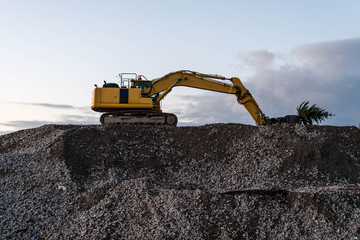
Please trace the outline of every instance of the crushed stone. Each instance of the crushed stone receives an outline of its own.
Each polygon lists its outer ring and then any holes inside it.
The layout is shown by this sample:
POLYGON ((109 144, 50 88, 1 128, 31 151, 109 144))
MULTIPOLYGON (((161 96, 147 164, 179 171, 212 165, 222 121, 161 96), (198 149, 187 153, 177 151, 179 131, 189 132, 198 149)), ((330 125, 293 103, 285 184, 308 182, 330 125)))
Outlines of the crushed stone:
POLYGON ((312 126, 294 125, 254 126, 238 124, 213 124, 197 127, 180 127, 176 128, 147 126, 49 125, 0 136, 0 239, 223 239, 358 239, 360 232, 360 130, 354 127, 312 126))

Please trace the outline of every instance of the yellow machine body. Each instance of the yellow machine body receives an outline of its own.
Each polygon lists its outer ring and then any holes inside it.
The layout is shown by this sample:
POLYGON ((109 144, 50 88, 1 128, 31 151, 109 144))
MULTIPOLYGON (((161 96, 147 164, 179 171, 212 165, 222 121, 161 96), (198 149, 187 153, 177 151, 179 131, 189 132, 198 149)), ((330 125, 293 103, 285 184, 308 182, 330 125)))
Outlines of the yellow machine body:
POLYGON ((92 103, 91 107, 94 111, 101 112, 115 112, 120 110, 129 109, 145 109, 154 110, 154 105, 152 99, 148 97, 141 97, 141 92, 140 88, 96 88, 93 90, 92 103))

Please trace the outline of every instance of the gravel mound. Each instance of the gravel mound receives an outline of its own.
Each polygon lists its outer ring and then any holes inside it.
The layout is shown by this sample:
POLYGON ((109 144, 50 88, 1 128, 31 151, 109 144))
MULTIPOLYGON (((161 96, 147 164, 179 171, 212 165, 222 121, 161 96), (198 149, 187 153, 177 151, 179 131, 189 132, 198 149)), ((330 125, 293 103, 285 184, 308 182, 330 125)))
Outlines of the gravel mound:
POLYGON ((176 128, 143 126, 104 126, 49 125, 0 136, 0 239, 222 239, 357 239, 360 233, 360 130, 354 127, 308 126, 297 125, 253 126, 237 124, 215 124, 198 127, 180 127, 176 128))

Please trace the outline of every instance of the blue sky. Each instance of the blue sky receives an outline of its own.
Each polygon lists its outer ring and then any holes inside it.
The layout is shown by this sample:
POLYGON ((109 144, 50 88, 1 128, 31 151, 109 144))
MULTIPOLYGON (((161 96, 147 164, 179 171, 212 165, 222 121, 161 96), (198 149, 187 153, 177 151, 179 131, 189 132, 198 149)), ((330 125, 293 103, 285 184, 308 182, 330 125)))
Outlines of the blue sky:
MULTIPOLYGON (((103 80, 116 81, 115 75, 121 72, 136 72, 152 79, 176 70, 187 69, 207 73, 239 77, 253 94, 263 111, 271 117, 295 113, 296 106, 306 99, 336 114, 332 119, 327 120, 324 124, 335 125, 358 125, 360 121, 359 102, 360 50, 360 1, 214 1, 137 1, 32 1, 2 0, 0 4, 0 104, 2 111, 0 118, 0 134, 30 127, 35 127, 48 123, 98 124, 99 114, 90 110, 91 93, 94 83, 101 84, 103 80)), ((236 122, 250 124, 255 124, 243 108, 238 105, 235 97, 179 87, 163 100, 163 110, 177 114, 181 125, 195 125, 218 122, 236 122)))

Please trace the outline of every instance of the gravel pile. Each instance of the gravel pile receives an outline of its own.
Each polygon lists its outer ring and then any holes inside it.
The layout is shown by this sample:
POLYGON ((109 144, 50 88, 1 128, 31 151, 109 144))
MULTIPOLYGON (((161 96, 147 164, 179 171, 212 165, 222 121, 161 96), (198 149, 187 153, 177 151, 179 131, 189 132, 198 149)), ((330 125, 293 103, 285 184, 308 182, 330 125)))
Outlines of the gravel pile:
POLYGON ((297 125, 253 126, 237 124, 215 124, 198 127, 181 127, 175 128, 143 126, 103 126, 49 125, 0 136, 0 239, 222 239, 357 239, 360 233, 360 130, 354 127, 308 126, 297 125))

